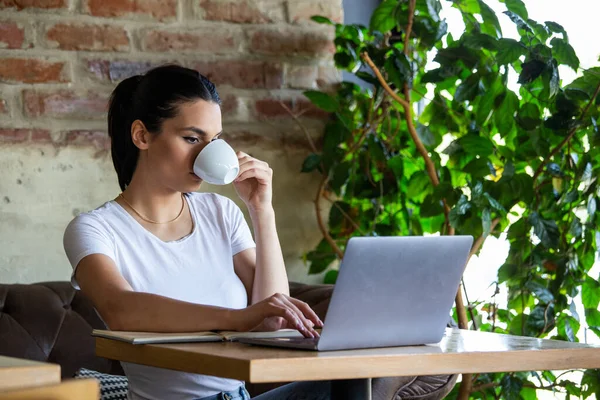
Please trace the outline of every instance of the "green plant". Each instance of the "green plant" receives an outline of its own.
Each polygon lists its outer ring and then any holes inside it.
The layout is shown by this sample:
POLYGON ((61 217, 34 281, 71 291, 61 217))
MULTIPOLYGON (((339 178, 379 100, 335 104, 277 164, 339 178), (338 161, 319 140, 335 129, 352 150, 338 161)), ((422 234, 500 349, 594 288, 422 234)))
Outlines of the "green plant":
MULTIPOLYGON (((508 286, 507 309, 499 309, 497 295, 481 303, 463 305, 460 289, 457 293, 456 314, 462 328, 575 341, 583 317, 593 332, 600 336, 600 283, 588 273, 600 248, 599 211, 600 132, 597 121, 599 115, 600 67, 583 70, 562 26, 552 21, 539 23, 529 18, 522 0, 498 0, 506 5, 506 13, 517 26, 521 40, 504 38, 495 12, 482 0, 455 0, 450 3, 461 12, 466 28, 461 38, 453 38, 440 16, 440 0, 384 0, 371 17, 370 27, 336 24, 323 17, 313 17, 314 21, 335 26, 336 67, 352 72, 371 85, 366 90, 350 82, 342 82, 334 94, 308 90, 304 95, 317 106, 333 114, 325 129, 322 145, 306 158, 301 171, 322 177, 316 199, 317 218, 324 237, 317 247, 305 255, 312 274, 327 271, 325 281, 333 284, 337 275, 334 261, 342 258, 348 238, 359 235, 420 235, 430 233, 474 235, 476 240, 470 255, 476 254, 487 236, 506 232, 510 247, 508 258, 499 270, 496 284, 508 286), (581 76, 567 86, 561 83, 558 67, 565 64, 581 76), (572 299, 581 294, 586 315, 578 316, 572 299), (324 198, 332 204, 327 222, 324 218, 318 203, 324 198), (518 76, 518 90, 509 88, 510 75, 518 76), (440 67, 425 70, 431 55, 440 67)), ((536 399, 536 389, 558 390, 576 396, 600 395, 600 371, 587 370, 578 384, 548 372, 466 375, 451 396, 462 398, 536 399)))

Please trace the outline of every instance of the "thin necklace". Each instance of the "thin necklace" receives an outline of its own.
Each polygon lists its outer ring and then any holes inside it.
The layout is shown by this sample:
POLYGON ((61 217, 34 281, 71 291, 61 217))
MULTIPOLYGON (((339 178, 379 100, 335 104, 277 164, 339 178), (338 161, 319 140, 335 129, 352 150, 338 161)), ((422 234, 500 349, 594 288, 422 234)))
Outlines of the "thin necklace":
POLYGON ((184 209, 185 203, 183 196, 183 194, 181 194, 182 204, 181 209, 178 214, 174 219, 164 222, 158 222, 145 217, 136 210, 125 198, 121 192, 119 196, 141 219, 147 222, 155 224, 167 224, 176 221, 182 214, 184 209))

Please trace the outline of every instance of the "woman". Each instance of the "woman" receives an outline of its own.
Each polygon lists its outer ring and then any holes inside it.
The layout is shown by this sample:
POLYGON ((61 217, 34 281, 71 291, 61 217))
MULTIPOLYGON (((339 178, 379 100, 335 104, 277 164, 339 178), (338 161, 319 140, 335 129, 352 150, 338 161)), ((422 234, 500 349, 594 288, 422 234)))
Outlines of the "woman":
MULTIPOLYGON (((194 160, 204 146, 222 134, 220 100, 213 84, 196 71, 173 65, 157 67, 143 75, 131 77, 119 83, 111 96, 108 115, 108 128, 113 162, 122 192, 117 198, 75 218, 66 229, 64 237, 65 250, 73 267, 72 284, 90 298, 102 319, 111 330, 169 332, 220 330, 273 330, 283 328, 296 328, 306 337, 318 337, 315 328, 323 324, 308 305, 290 297, 286 272, 277 234, 272 203, 272 171, 267 164, 244 153, 238 153, 240 172, 234 184, 237 193, 248 209, 254 227, 255 243, 240 210, 233 201, 215 194, 196 193, 202 181, 192 172, 194 160)), ((121 363, 129 380, 131 399, 249 399, 243 381, 186 373, 127 363, 121 363)), ((315 383, 294 383, 256 397, 263 400, 293 398, 324 399, 329 397, 329 382, 315 383)))

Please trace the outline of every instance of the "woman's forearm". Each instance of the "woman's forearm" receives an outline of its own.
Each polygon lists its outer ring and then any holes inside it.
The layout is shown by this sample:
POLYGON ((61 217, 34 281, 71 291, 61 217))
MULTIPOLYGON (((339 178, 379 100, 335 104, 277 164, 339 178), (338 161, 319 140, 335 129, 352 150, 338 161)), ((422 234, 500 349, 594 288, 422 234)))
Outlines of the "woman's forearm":
POLYGON ((232 314, 234 310, 219 307, 196 304, 177 300, 162 296, 148 293, 129 291, 121 291, 112 295, 112 299, 104 304, 104 310, 98 310, 111 330, 134 331, 167 332, 189 332, 215 330, 236 330, 235 318, 232 314))
POLYGON ((260 301, 276 293, 281 293, 289 295, 289 284, 276 227, 274 210, 271 208, 267 210, 255 211, 250 210, 250 215, 253 223, 256 245, 256 267, 254 277, 252 292, 252 304, 260 301))

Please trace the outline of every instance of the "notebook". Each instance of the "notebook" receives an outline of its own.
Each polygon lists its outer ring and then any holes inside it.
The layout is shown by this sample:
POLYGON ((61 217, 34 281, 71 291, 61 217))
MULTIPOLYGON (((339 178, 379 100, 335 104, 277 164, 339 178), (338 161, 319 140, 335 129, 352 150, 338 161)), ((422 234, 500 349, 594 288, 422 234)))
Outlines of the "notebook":
POLYGON ((247 332, 225 331, 211 331, 197 332, 175 333, 164 333, 144 332, 103 330, 93 329, 92 336, 122 341, 132 344, 158 344, 171 343, 236 341, 242 338, 253 338, 257 339, 278 338, 300 338, 304 336, 298 331, 294 329, 285 329, 267 332, 247 332))

